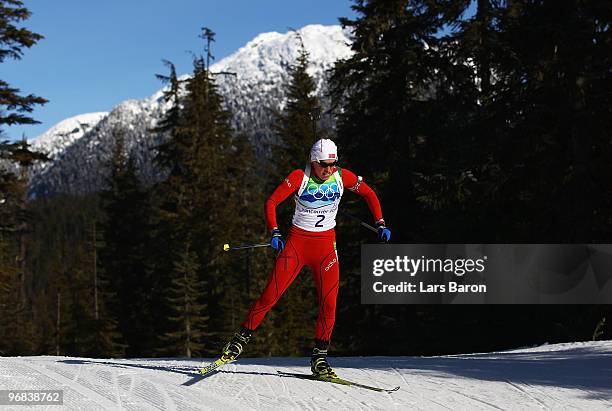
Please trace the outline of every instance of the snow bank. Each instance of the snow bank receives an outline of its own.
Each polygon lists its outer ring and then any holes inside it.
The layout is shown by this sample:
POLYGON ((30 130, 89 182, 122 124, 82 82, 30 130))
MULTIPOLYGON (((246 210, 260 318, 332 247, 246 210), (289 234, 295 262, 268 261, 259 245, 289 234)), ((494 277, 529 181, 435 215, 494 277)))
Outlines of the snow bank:
POLYGON ((402 386, 398 392, 380 393, 328 383, 278 376, 276 370, 309 373, 308 358, 278 358, 244 359, 203 380, 196 372, 202 359, 133 359, 127 360, 56 357, 0 357, 0 388, 5 389, 64 389, 64 406, 68 409, 139 409, 197 410, 202 409, 227 410, 312 409, 316 410, 361 409, 367 410, 432 409, 472 410, 485 409, 610 409, 612 405, 612 341, 552 345, 503 352, 435 357, 357 357, 333 358, 332 363, 340 376, 350 380, 383 387, 402 386))

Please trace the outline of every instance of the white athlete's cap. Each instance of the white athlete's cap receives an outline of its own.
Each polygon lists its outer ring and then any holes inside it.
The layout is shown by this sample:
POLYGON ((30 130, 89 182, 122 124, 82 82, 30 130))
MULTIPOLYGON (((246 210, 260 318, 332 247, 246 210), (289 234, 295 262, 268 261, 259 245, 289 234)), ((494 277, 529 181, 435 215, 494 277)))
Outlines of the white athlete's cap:
POLYGON ((328 139, 321 139, 313 144, 310 154, 311 161, 330 160, 338 161, 338 157, 337 146, 332 140, 328 139))

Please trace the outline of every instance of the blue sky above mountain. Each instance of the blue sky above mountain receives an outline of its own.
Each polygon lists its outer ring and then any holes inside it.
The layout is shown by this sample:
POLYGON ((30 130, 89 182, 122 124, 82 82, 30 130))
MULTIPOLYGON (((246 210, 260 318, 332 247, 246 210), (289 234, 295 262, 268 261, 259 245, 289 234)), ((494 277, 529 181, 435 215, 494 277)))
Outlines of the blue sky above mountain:
MULTIPOLYGON (((83 193, 100 189, 104 182, 103 164, 107 161, 114 143, 114 133, 119 129, 123 130, 127 148, 136 157, 142 180, 151 183, 159 177, 151 162, 151 151, 164 137, 151 132, 168 107, 163 98, 162 88, 158 85, 158 90, 147 97, 126 99, 113 107, 107 112, 83 113, 64 119, 34 139, 33 145, 39 151, 49 153, 54 161, 37 165, 32 170, 30 185, 31 191, 41 195, 59 192, 83 193)), ((286 101, 285 86, 289 81, 288 65, 294 64, 299 54, 301 44, 295 32, 290 31, 283 33, 271 32, 259 34, 234 52, 211 66, 211 72, 234 72, 237 76, 215 76, 215 81, 228 109, 232 112, 232 125, 237 132, 246 134, 257 148, 261 148, 273 138, 273 133, 270 129, 273 111, 282 109, 286 101)), ((319 94, 325 96, 329 71, 338 59, 346 58, 351 55, 350 35, 339 26, 309 25, 298 30, 311 61, 309 71, 318 87, 319 94)))
POLYGON ((201 27, 208 26, 218 35, 212 51, 218 62, 261 33, 277 31, 281 33, 310 24, 337 25, 339 16, 354 16, 349 0, 315 0, 307 2, 288 2, 279 0, 218 2, 199 0, 182 0, 176 3, 170 3, 160 0, 126 2, 118 0, 102 2, 83 2, 67 0, 56 0, 52 2, 26 0, 25 4, 33 14, 23 25, 46 37, 26 52, 22 61, 10 61, 3 64, 3 79, 26 94, 33 93, 51 100, 46 106, 36 108, 32 115, 43 124, 31 126, 13 126, 4 130, 10 138, 36 137, 63 120, 84 113, 109 111, 123 100, 145 98, 161 87, 155 73, 166 73, 161 59, 173 60, 180 74, 190 72, 193 53, 203 53, 203 41, 198 37, 201 27))

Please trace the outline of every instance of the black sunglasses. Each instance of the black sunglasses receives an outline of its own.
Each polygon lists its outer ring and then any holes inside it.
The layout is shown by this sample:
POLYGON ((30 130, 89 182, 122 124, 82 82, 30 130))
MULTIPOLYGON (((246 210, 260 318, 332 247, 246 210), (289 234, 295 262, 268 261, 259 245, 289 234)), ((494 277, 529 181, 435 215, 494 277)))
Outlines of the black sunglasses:
POLYGON ((336 166, 338 162, 336 161, 335 161, 332 163, 325 163, 321 161, 318 161, 319 166, 323 168, 330 167, 334 167, 336 166))

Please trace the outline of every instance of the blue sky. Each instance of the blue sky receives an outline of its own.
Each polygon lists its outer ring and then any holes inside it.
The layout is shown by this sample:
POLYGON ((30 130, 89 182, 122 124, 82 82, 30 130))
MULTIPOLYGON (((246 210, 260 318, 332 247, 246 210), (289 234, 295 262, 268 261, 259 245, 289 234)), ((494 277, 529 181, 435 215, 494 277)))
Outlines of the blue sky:
POLYGON ((6 138, 17 139, 24 134, 28 138, 36 137, 63 119, 79 114, 110 110, 123 100, 146 98, 162 87, 154 74, 167 72, 161 61, 167 59, 174 62, 180 75, 191 70, 191 52, 203 53, 203 41, 197 37, 202 26, 210 27, 217 36, 212 50, 217 60, 233 52, 260 33, 272 31, 285 32, 290 28, 299 28, 309 24, 337 24, 340 16, 354 17, 349 0, 262 0, 258 1, 236 0, 217 1, 205 0, 108 0, 102 1, 80 0, 24 0, 25 6, 34 14, 23 26, 46 37, 37 44, 26 51, 21 61, 4 61, 0 77, 14 87, 20 88, 22 94, 35 94, 50 100, 46 105, 35 109, 32 116, 43 124, 28 126, 12 126, 5 129, 6 138))

